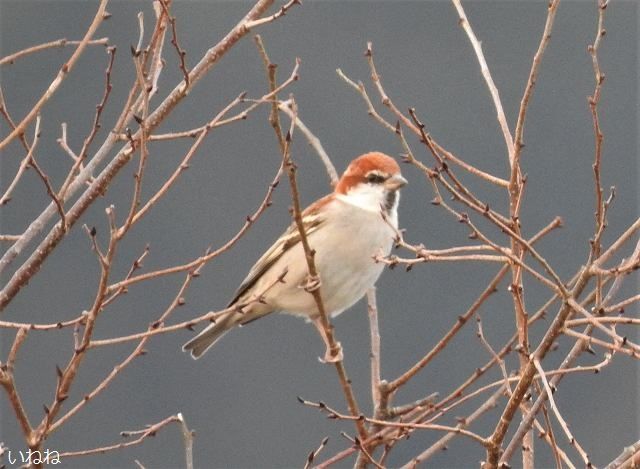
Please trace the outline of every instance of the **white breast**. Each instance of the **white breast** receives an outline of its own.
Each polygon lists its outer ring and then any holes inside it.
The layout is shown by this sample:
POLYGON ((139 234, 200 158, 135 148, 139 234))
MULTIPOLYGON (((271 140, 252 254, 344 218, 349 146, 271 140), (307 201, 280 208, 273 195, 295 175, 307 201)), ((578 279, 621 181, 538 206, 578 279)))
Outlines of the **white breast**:
MULTIPOLYGON (((354 304, 374 285, 383 270, 384 264, 375 262, 374 257, 379 254, 388 255, 392 247, 396 232, 388 224, 397 225, 397 216, 394 211, 387 222, 383 219, 379 208, 377 211, 367 210, 338 199, 327 205, 328 219, 324 225, 309 236, 310 246, 316 251, 315 263, 322 282, 321 291, 325 308, 328 313, 335 316, 354 304)), ((307 316, 314 316, 318 314, 313 296, 299 286, 307 278, 307 267, 301 245, 297 245, 277 262, 282 266, 287 265, 290 270, 285 278, 287 283, 267 296, 267 301, 279 309, 292 314, 307 316)))

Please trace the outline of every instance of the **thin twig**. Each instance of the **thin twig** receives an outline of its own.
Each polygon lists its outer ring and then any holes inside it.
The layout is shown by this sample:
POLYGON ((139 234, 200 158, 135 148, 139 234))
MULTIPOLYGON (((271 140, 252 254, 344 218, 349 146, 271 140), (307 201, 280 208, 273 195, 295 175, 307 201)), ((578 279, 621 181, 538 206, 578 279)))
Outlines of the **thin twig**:
POLYGON ((328 442, 329 438, 325 437, 321 442, 319 446, 314 450, 310 452, 305 463, 304 468, 305 469, 310 469, 315 459, 324 448, 328 442))
MULTIPOLYGON (((443 436, 434 444, 428 448, 408 463, 402 466, 402 469, 416 468, 420 464, 429 459, 435 454, 441 451, 456 434, 452 432, 443 436)), ((504 395, 504 389, 502 387, 497 390, 479 407, 472 413, 463 419, 463 422, 458 425, 468 425, 496 406, 498 401, 504 395)))
POLYGON ((24 132, 29 124, 40 112, 45 103, 50 99, 60 86, 66 77, 72 70, 101 23, 105 18, 106 6, 109 0, 101 0, 96 13, 85 35, 72 55, 63 65, 55 78, 45 92, 33 106, 28 113, 15 128, 0 143, 0 151, 18 135, 24 132))
POLYGON ((605 469, 620 469, 625 468, 632 469, 640 464, 640 440, 627 447, 625 447, 621 454, 608 464, 605 469))
POLYGON ((158 0, 168 18, 171 25, 172 32, 172 36, 171 43, 174 47, 177 53, 179 60, 179 67, 183 75, 184 82, 187 88, 189 87, 190 81, 188 68, 187 68, 185 59, 186 55, 186 51, 180 46, 178 39, 176 25, 176 18, 170 14, 169 10, 169 6, 167 4, 167 0, 158 0))
MULTIPOLYGON (((205 53, 201 60, 190 71, 190 82, 192 86, 198 81, 243 37, 251 30, 246 24, 259 17, 272 4, 274 0, 258 0, 241 21, 219 42, 205 53)), ((64 232, 56 225, 34 250, 32 254, 12 276, 0 293, 0 311, 4 308, 38 270, 40 266, 64 236, 64 232)), ((95 179, 91 185, 67 213, 67 221, 71 227, 122 168, 128 163, 132 156, 129 145, 125 145, 95 179)), ((51 204, 31 224, 20 239, 6 252, 0 261, 0 271, 7 267, 15 258, 44 227, 46 223, 55 213, 55 204, 51 204)), ((159 106, 150 114, 147 124, 150 132, 156 128, 185 96, 184 84, 180 83, 176 86, 159 106)), ((69 196, 74 193, 81 187, 117 140, 117 136, 110 133, 106 141, 69 188, 69 196)))
POLYGON ((474 32, 463 8, 460 0, 451 0, 460 18, 460 24, 468 36, 478 60, 484 80, 485 79, 495 106, 498 121, 503 134, 508 153, 510 165, 514 167, 514 149, 513 138, 510 131, 500 98, 498 90, 494 82, 482 50, 482 47, 474 32))
POLYGON ((582 458, 585 467, 591 467, 591 463, 587 454, 582 447, 577 441, 571 432, 566 422, 562 416, 557 406, 553 397, 553 391, 549 384, 544 371, 540 363, 536 358, 533 361, 545 389, 552 409, 565 434, 571 445, 573 445, 579 453, 582 458))
POLYGON ((66 132, 67 128, 65 123, 62 124, 62 137, 57 141, 67 153, 75 160, 74 164, 58 192, 58 196, 61 200, 65 200, 69 186, 73 181, 77 174, 83 167, 83 163, 87 158, 89 149, 98 132, 101 127, 101 117, 112 89, 111 75, 115 59, 116 47, 107 47, 108 63, 105 72, 105 83, 103 95, 101 100, 96 107, 96 111, 90 132, 84 140, 83 145, 80 151, 77 155, 70 149, 67 143, 66 132))
POLYGON ((254 29, 254 28, 274 21, 283 16, 287 13, 289 9, 295 5, 301 5, 301 0, 291 0, 284 5, 275 13, 269 16, 249 21, 244 25, 248 29, 254 29))
MULTIPOLYGON (((80 45, 81 41, 77 40, 68 40, 64 38, 41 44, 35 45, 8 55, 0 59, 0 66, 5 65, 10 65, 14 64, 16 60, 20 59, 28 55, 46 50, 52 48, 60 48, 68 46, 80 45)), ((107 46, 109 38, 107 36, 102 38, 88 41, 86 45, 102 45, 107 46)))
POLYGON ((285 147, 284 136, 282 130, 278 109, 277 96, 275 92, 277 88, 277 80, 276 78, 277 64, 272 63, 267 52, 261 36, 258 34, 253 37, 264 65, 270 90, 273 94, 272 99, 273 99, 269 116, 269 121, 276 135, 280 150, 283 154, 285 147))
POLYGON ((377 416, 381 411, 383 415, 386 411, 386 408, 381 408, 381 397, 380 393, 381 381, 381 369, 380 364, 381 354, 380 337, 378 321, 378 311, 376 297, 376 289, 373 287, 367 291, 367 298, 368 312, 371 346, 370 344, 371 376, 371 388, 372 400, 375 410, 377 416))
POLYGON ((155 424, 147 426, 144 430, 128 431, 121 432, 121 436, 126 437, 140 435, 135 439, 130 441, 79 451, 74 451, 60 452, 59 455, 60 459, 97 454, 103 454, 107 452, 122 449, 129 447, 138 445, 144 442, 147 438, 155 436, 158 431, 172 423, 176 422, 182 425, 183 421, 180 417, 180 413, 176 415, 173 415, 155 424))
MULTIPOLYGON (((494 277, 489 284, 472 305, 463 315, 459 316, 457 321, 439 342, 420 360, 416 364, 395 380, 389 383, 388 388, 390 393, 402 386, 428 364, 449 342, 452 338, 476 312, 488 297, 496 291, 497 286, 504 277, 508 270, 508 266, 503 266, 500 270, 494 277)), ((561 220, 557 218, 530 239, 530 243, 535 243, 543 236, 550 232, 554 228, 561 226, 561 220)))
MULTIPOLYGON (((605 35, 604 22, 604 15, 608 0, 598 0, 598 17, 596 35, 593 44, 588 46, 588 51, 591 56, 595 81, 595 87, 592 95, 587 98, 592 118, 594 138, 594 162, 592 166, 594 177, 595 209, 594 215, 595 219, 595 235, 591 241, 590 259, 597 259, 601 253, 601 241, 606 225, 601 174, 602 156, 602 148, 604 137, 601 129, 598 110, 598 105, 600 101, 602 85, 606 76, 601 71, 598 58, 598 53, 601 41, 605 35)), ((596 272, 596 279, 597 285, 596 308, 600 307, 602 299, 602 284, 603 276, 602 272, 596 272)))
POLYGON ((6 363, 0 366, 0 384, 7 394, 8 399, 15 414, 25 439, 30 443, 30 439, 32 435, 32 427, 25 409, 23 405, 19 394, 16 388, 14 374, 14 367, 18 352, 27 335, 27 328, 20 328, 16 333, 15 337, 7 358, 6 363))
POLYGON ((283 171, 283 165, 281 163, 260 204, 252 214, 247 216, 243 225, 234 236, 219 248, 189 262, 188 263, 126 278, 109 286, 106 292, 109 294, 134 284, 154 278, 186 271, 193 269, 203 262, 206 263, 230 249, 249 229, 271 204, 273 193, 278 184, 283 171))
POLYGON ((288 103, 278 103, 278 109, 286 114, 289 118, 293 119, 296 126, 305 137, 310 145, 316 152, 324 165, 330 180, 330 183, 333 188, 337 184, 339 177, 334 165, 321 143, 319 138, 314 135, 300 119, 299 115, 294 115, 288 103))
POLYGON ((36 119, 33 141, 28 147, 28 151, 26 155, 22 160, 18 169, 11 183, 0 199, 0 206, 4 205, 11 200, 11 194, 20 180, 24 172, 30 166, 32 155, 36 148, 40 138, 40 115, 38 115, 36 119))
MULTIPOLYGON (((323 328, 328 348, 327 356, 335 357, 333 364, 336 369, 343 392, 350 412, 352 416, 360 416, 360 411, 350 382, 343 363, 341 346, 334 336, 333 330, 323 303, 319 288, 312 288, 309 292, 313 297, 318 309, 320 321, 323 328)), ((285 137, 285 149, 283 153, 284 162, 289 178, 293 208, 293 216, 300 235, 300 241, 304 251, 310 279, 315 279, 318 283, 321 282, 315 264, 314 257, 315 253, 310 246, 304 226, 296 177, 296 168, 291 159, 290 152, 293 131, 295 127, 295 119, 292 119, 290 128, 285 137)), ((367 437, 367 432, 363 421, 358 419, 355 423, 361 441, 365 441, 367 437)), ((295 117, 296 113, 295 103, 292 99, 292 108, 295 117)))

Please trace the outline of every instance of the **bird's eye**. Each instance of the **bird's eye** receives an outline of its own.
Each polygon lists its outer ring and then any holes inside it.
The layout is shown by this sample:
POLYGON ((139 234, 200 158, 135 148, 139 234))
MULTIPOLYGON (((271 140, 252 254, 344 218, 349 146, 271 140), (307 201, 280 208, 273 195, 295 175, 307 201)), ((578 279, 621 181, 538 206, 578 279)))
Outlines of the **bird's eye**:
POLYGON ((375 173, 369 173, 367 176, 367 181, 370 183, 378 184, 384 182, 386 178, 382 175, 374 172, 375 173))

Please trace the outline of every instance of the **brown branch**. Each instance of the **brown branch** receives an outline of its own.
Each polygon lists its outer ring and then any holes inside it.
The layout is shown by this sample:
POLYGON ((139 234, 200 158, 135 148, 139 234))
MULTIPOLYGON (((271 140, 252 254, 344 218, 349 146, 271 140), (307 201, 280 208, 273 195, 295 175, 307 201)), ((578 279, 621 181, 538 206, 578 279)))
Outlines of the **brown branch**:
POLYGON ((497 290, 497 286, 504 277, 508 270, 508 266, 504 266, 500 270, 494 277, 489 284, 478 297, 465 313, 458 317, 456 322, 429 352, 407 371, 391 382, 387 386, 388 392, 394 392, 405 384, 427 365, 448 345, 451 340, 475 313, 486 300, 497 290))
MULTIPOLYGON (((396 117, 405 126, 419 136, 423 133, 424 128, 420 128, 400 111, 386 93, 374 62, 372 43, 368 41, 365 55, 368 62, 371 73, 371 78, 377 90, 382 102, 396 117)), ((487 173, 467 163, 446 150, 435 141, 430 134, 429 139, 437 151, 447 160, 451 161, 472 174, 499 186, 507 187, 509 182, 487 173)), ((366 94, 364 87, 361 87, 360 92, 366 94)), ((399 125, 396 126, 394 130, 397 132, 399 125)))
POLYGON ((308 401, 299 398, 300 402, 308 406, 317 408, 322 411, 327 413, 331 419, 358 421, 363 421, 385 427, 415 430, 434 430, 463 435, 475 441, 484 447, 487 444, 484 438, 473 432, 466 430, 460 426, 454 427, 445 425, 431 424, 423 424, 408 422, 398 422, 381 420, 360 415, 357 416, 342 414, 323 403, 315 403, 308 401))
MULTIPOLYGON (((37 162, 32 152, 29 158, 29 164, 36 172, 42 181, 45 186, 48 195, 54 202, 60 216, 61 220, 61 229, 66 232, 67 229, 66 218, 63 206, 61 201, 51 185, 49 178, 43 171, 37 162)), ((39 115, 36 121, 37 123, 39 119, 39 115)), ((32 149, 33 147, 36 145, 32 145, 32 149)), ((38 126, 36 124, 36 129, 38 126)))
MULTIPOLYGON (((495 406, 498 398, 503 394, 503 390, 499 389, 492 398, 484 402, 481 407, 469 416, 461 420, 457 427, 448 427, 449 432, 440 440, 444 444, 452 438, 459 434, 458 429, 465 429, 466 426, 495 406)), ((409 432, 412 428, 402 428, 402 422, 396 422, 398 425, 387 426, 381 431, 370 436, 368 440, 362 442, 362 445, 378 444, 386 440, 392 432, 402 431, 409 432)), ((355 445, 340 452, 316 466, 317 469, 323 469, 333 467, 338 462, 354 453, 359 449, 355 445)), ((327 407, 324 403, 315 403, 298 398, 302 404, 323 409, 327 407)), ((430 428, 430 429, 446 431, 443 427, 447 426, 440 426, 440 428, 430 428)), ((329 418, 332 415, 333 409, 329 409, 329 418)), ((416 467, 411 465, 406 465, 402 467, 416 467)), ((414 429, 420 429, 419 427, 414 429)))
POLYGON ((101 23, 105 19, 106 7, 108 0, 101 0, 96 13, 85 35, 72 55, 63 65, 55 78, 51 83, 48 88, 18 125, 0 142, 0 151, 11 141, 17 136, 24 132, 29 124, 40 112, 45 103, 50 99, 60 86, 66 77, 72 70, 101 23))
POLYGON ((41 331, 54 330, 60 329, 76 325, 76 324, 84 322, 85 319, 84 314, 74 319, 67 321, 62 321, 55 323, 46 324, 28 323, 5 321, 0 321, 0 328, 11 329, 16 329, 37 330, 41 331))
POLYGON ((524 146, 523 140, 524 126, 529 104, 537 79, 539 70, 543 55, 550 41, 555 17, 560 1, 561 0, 551 0, 547 7, 548 12, 543 32, 539 44, 538 48, 534 56, 522 99, 520 105, 515 131, 514 140, 514 161, 519 162, 520 155, 521 151, 524 146))
MULTIPOLYGON (((508 181, 492 175, 470 165, 446 150, 441 146, 429 135, 429 140, 432 144, 434 148, 443 158, 456 164, 472 174, 499 186, 508 187, 508 181)), ((375 109, 362 82, 355 83, 344 74, 340 68, 336 70, 339 77, 360 94, 367 106, 367 111, 370 116, 385 128, 390 131, 399 135, 401 134, 401 130, 400 125, 393 126, 382 117, 375 109)), ((369 48, 366 53, 369 62, 372 67, 372 77, 381 96, 382 102, 386 104, 394 113, 398 119, 417 135, 419 136, 423 133, 420 128, 400 112, 387 95, 382 86, 381 80, 377 73, 373 64, 373 57, 371 49, 371 43, 368 43, 369 48)))
POLYGON ((184 171, 189 168, 189 164, 192 158, 200 147, 210 132, 222 118, 230 110, 243 100, 244 92, 232 101, 206 125, 200 132, 196 140, 185 155, 176 169, 157 192, 145 203, 145 205, 136 212, 132 214, 130 224, 135 224, 156 204, 159 199, 163 197, 184 171))
POLYGON ((198 266, 202 262, 206 263, 233 247, 238 240, 242 237, 271 204, 273 192, 278 184, 283 171, 283 165, 281 163, 261 202, 255 211, 251 215, 247 216, 243 225, 238 232, 221 247, 207 254, 185 264, 142 274, 134 277, 130 277, 116 283, 110 285, 107 290, 107 293, 112 293, 136 283, 163 276, 190 270, 198 266))
MULTIPOLYGON (((402 466, 402 469, 416 468, 422 463, 430 458, 437 453, 444 449, 450 440, 455 437, 455 433, 451 432, 443 436, 439 440, 416 457, 410 462, 402 466)), ((467 426, 497 405, 498 400, 503 396, 504 392, 503 386, 497 390, 479 407, 472 413, 464 418, 458 426, 464 425, 467 426)))
POLYGON ((601 268, 604 263, 608 261, 613 254, 625 243, 640 229, 640 217, 634 221, 624 233, 620 235, 604 253, 598 258, 593 261, 592 266, 596 268, 601 268))
MULTIPOLYGON (((138 340, 157 335, 164 334, 184 329, 193 330, 194 326, 202 322, 215 322, 216 318, 230 312, 237 311, 238 306, 232 307, 217 311, 211 311, 192 319, 168 326, 151 328, 153 330, 107 339, 94 339, 88 344, 87 348, 94 348, 113 345, 138 340)), ((283 281, 287 273, 286 269, 271 285, 268 285, 258 297, 239 306, 244 307, 259 301, 263 294, 269 290, 275 285, 283 281)))
MULTIPOLYGON (((16 129, 16 125, 11 117, 6 104, 3 91, 0 85, 0 113, 5 119, 11 128, 12 129, 16 129)), ((26 140, 24 131, 18 137, 24 149, 28 152, 30 148, 29 144, 26 140)))
MULTIPOLYGON (((16 60, 20 59, 28 55, 53 48, 59 48, 76 45, 80 45, 81 41, 75 40, 68 40, 64 38, 41 44, 36 45, 16 52, 1 58, 0 61, 0 66, 5 65, 10 65, 14 64, 16 60)), ((87 45, 102 45, 107 46, 109 38, 105 37, 99 39, 87 41, 87 45)))
POLYGON ((477 331, 476 335, 482 344, 492 357, 494 361, 498 364, 501 371, 504 383, 505 390, 509 396, 511 392, 511 389, 509 385, 509 378, 505 363, 503 359, 495 350, 490 344, 486 338, 483 331, 482 322, 480 315, 476 313, 476 319, 477 331))
POLYGON ((109 47, 106 49, 109 57, 107 66, 105 72, 105 81, 104 92, 101 100, 96 107, 96 111, 91 129, 88 135, 84 140, 83 145, 79 153, 75 155, 68 146, 66 138, 66 124, 63 124, 62 131, 62 137, 58 142, 75 161, 73 167, 69 172, 58 193, 60 199, 64 200, 69 187, 79 170, 83 169, 83 162, 86 160, 90 146, 101 127, 100 121, 104 108, 112 90, 111 75, 115 57, 116 47, 109 47))
POLYGON ((370 356, 371 362, 371 386, 372 400, 374 407, 374 412, 376 416, 381 415, 385 415, 387 409, 381 398, 381 368, 380 364, 381 354, 380 337, 378 321, 378 311, 376 297, 376 289, 373 287, 367 291, 367 298, 369 325, 370 332, 371 350, 370 356))
MULTIPOLYGON (((533 363, 533 359, 542 360, 551 348, 555 340, 562 332, 566 320, 572 311, 572 309, 567 303, 563 303, 536 350, 532 355, 523 369, 521 369, 521 377, 514 390, 489 440, 491 445, 487 452, 487 459, 486 464, 488 468, 496 468, 500 454, 500 446, 505 436, 510 424, 524 397, 535 375, 535 367, 533 363)), ((583 274, 573 289, 571 296, 575 296, 579 292, 585 287, 587 280, 583 274)))
POLYGON ((305 469, 309 469, 313 466, 311 466, 315 459, 324 448, 328 442, 329 438, 325 437, 321 442, 317 449, 314 450, 310 452, 305 463, 304 468, 305 469))
MULTIPOLYGON (((554 375, 550 382, 551 386, 557 387, 560 381, 565 374, 575 371, 589 371, 598 372, 609 360, 608 358, 600 364, 592 367, 581 367, 569 368, 588 346, 590 339, 590 334, 593 326, 589 325, 585 331, 585 339, 577 341, 563 361, 559 369, 552 372, 548 372, 547 375, 554 375)), ((512 454, 519 447, 522 437, 533 423, 533 419, 546 399, 546 391, 543 389, 538 398, 531 408, 531 412, 521 423, 513 437, 501 457, 501 461, 509 461, 512 454)), ((583 300, 583 304, 593 301, 595 297, 595 291, 583 300)), ((578 275, 576 285, 584 281, 584 276, 578 275)))
MULTIPOLYGON (((509 156, 511 167, 510 183, 508 189, 511 224, 513 230, 519 237, 521 234, 519 221, 525 181, 522 174, 520 164, 520 156, 523 146, 523 133, 526 114, 542 57, 550 38, 559 0, 554 0, 548 4, 548 12, 544 30, 537 50, 534 56, 519 111, 513 144, 509 156)), ((515 312, 520 352, 518 356, 521 374, 527 366, 529 351, 528 315, 525 304, 522 274, 522 264, 512 264, 512 283, 509 289, 512 296, 515 312)), ((532 469, 535 465, 534 460, 534 441, 532 431, 523 435, 522 446, 523 467, 532 469)), ((520 260, 524 260, 525 253, 515 237, 510 237, 511 252, 520 260)), ((566 299, 566 293, 554 272, 544 267, 554 279, 566 299)), ((524 400, 521 404, 524 419, 530 411, 530 404, 524 400)), ((556 448, 554 440, 552 447, 556 448)), ((558 451, 553 451, 556 456, 558 451)))
POLYGON ((112 264, 117 247, 115 216, 112 205, 105 210, 109 221, 110 233, 106 254, 99 248, 94 231, 89 232, 101 269, 99 282, 92 306, 89 311, 85 314, 84 329, 76 342, 73 353, 64 369, 58 369, 58 379, 52 404, 45 408, 45 414, 33 434, 34 445, 40 446, 47 437, 50 431, 51 424, 60 410, 64 401, 68 398, 69 392, 81 365, 87 354, 88 347, 99 315, 102 310, 102 305, 105 298, 112 264))
MULTIPOLYGON (((593 94, 587 98, 592 118, 594 138, 594 162, 592 166, 594 177, 595 207, 595 235, 591 242, 591 259, 597 259, 601 253, 601 239, 606 225, 602 183, 601 177, 602 147, 604 137, 601 129, 598 110, 598 105, 600 101, 602 85, 606 76, 601 72, 598 57, 598 53, 601 41, 605 35, 604 22, 604 15, 608 0, 598 0, 598 16, 596 37, 592 45, 588 45, 588 51, 591 57, 595 79, 595 86, 593 94)), ((597 291, 596 306, 599 307, 602 299, 602 273, 596 273, 596 280, 598 287, 597 291)))
POLYGON ((416 264, 436 262, 460 262, 464 261, 487 262, 505 263, 509 261, 509 257, 503 256, 475 254, 468 254, 470 255, 450 256, 432 256, 426 255, 415 259, 398 257, 397 255, 381 256, 376 256, 375 258, 376 262, 381 262, 388 265, 392 268, 399 264, 405 265, 409 268, 416 264))
MULTIPOLYGON (((328 348, 326 357, 333 357, 332 362, 335 367, 351 416, 360 416, 360 411, 342 360, 342 349, 340 343, 335 339, 332 326, 330 322, 321 297, 320 288, 309 288, 309 293, 313 296, 319 312, 319 320, 324 332, 324 337, 328 348)), ((285 149, 283 153, 283 159, 289 178, 293 208, 293 214, 294 220, 300 234, 300 241, 303 248, 308 269, 310 283, 316 283, 319 287, 321 280, 315 265, 314 256, 315 252, 310 246, 304 226, 296 177, 296 168, 290 157, 290 150, 292 139, 292 134, 295 127, 295 120, 292 119, 290 128, 285 137, 285 149)), ((361 441, 365 441, 367 437, 367 432, 362 420, 356 420, 356 427, 361 441)), ((292 108, 295 117, 296 111, 295 103, 292 99, 292 108)))
MULTIPOLYGON (((127 274, 124 278, 124 280, 131 278, 136 271, 141 268, 144 258, 148 255, 150 250, 148 245, 146 245, 142 253, 138 258, 134 260, 127 274)), ((127 292, 127 287, 122 287, 113 292, 110 296, 105 299, 102 306, 104 308, 116 299, 120 295, 127 292)))
POLYGON ((640 440, 639 440, 629 446, 624 448, 623 452, 610 463, 606 467, 606 469, 632 469, 640 464, 640 440))
POLYGON ((610 343, 587 334, 564 328, 561 332, 568 336, 575 337, 582 340, 590 345, 598 345, 612 352, 619 352, 634 358, 640 358, 640 352, 634 347, 627 343, 624 339, 621 341, 616 339, 614 343, 610 343))
POLYGON ((20 328, 17 332, 10 350, 5 364, 0 364, 0 384, 7 394, 8 399, 15 414, 28 446, 32 447, 32 436, 33 430, 15 385, 14 370, 15 361, 19 350, 27 335, 27 328, 20 328))
POLYGON ((582 447, 577 441, 571 432, 566 422, 562 416, 553 397, 553 391, 546 378, 545 373, 539 361, 534 358, 534 363, 544 387, 552 409, 566 436, 572 446, 574 446, 579 453, 583 460, 585 467, 591 467, 591 463, 587 454, 582 447))
POLYGON ((567 321, 565 325, 566 328, 572 327, 583 326, 588 324, 601 323, 628 324, 631 325, 640 325, 640 318, 620 317, 589 317, 591 318, 576 319, 572 319, 567 321))
MULTIPOLYGON (((440 341, 419 361, 402 375, 388 384, 389 392, 393 392, 406 383, 430 362, 440 351, 446 347, 449 342, 474 314, 489 296, 496 291, 497 286, 504 277, 509 269, 508 266, 503 266, 500 270, 494 277, 489 284, 464 314, 460 316, 456 322, 440 341)), ((534 243, 553 229, 561 226, 561 220, 557 218, 530 239, 530 243, 534 243)))
POLYGON ((640 301, 640 294, 637 294, 615 304, 604 308, 604 313, 610 313, 616 311, 622 310, 626 307, 636 302, 640 301))
POLYGON ((572 299, 569 299, 569 305, 577 312, 581 314, 590 320, 590 324, 594 325, 595 327, 609 336, 618 343, 623 343, 640 354, 640 346, 628 339, 622 337, 615 332, 615 324, 610 328, 604 326, 601 322, 597 321, 597 318, 588 311, 581 305, 572 299))
POLYGON ((461 0, 451 0, 454 6, 460 19, 459 23, 467 34, 472 45, 480 66, 483 77, 488 87, 497 113, 497 117, 505 142, 507 148, 510 165, 514 167, 514 148, 513 139, 503 109, 498 90, 493 80, 488 66, 483 53, 480 41, 477 39, 460 1, 461 0))
POLYGON ((122 449, 140 444, 148 438, 156 435, 158 431, 170 424, 176 422, 182 425, 183 421, 179 413, 178 415, 173 415, 155 424, 147 426, 144 430, 128 431, 121 432, 121 436, 126 437, 139 435, 137 438, 131 441, 113 444, 96 448, 79 451, 74 451, 60 452, 59 456, 61 459, 82 456, 97 454, 103 454, 107 452, 122 449))
MULTIPOLYGON (((52 202, 38 217, 34 219, 18 240, 6 251, 0 260, 0 272, 4 270, 44 229, 56 212, 56 205, 52 202)), ((65 201, 86 184, 94 181, 93 174, 100 164, 108 155, 117 141, 115 133, 109 133, 102 145, 84 169, 80 163, 81 171, 65 193, 65 201)), ((134 97, 136 90, 135 85, 130 91, 128 98, 116 125, 116 129, 128 122, 133 116, 134 97)), ((63 142, 61 144, 75 161, 79 158, 66 146, 66 124, 62 123, 63 142)), ((61 238, 64 232, 56 234, 61 238)), ((43 247, 42 241, 39 247, 43 247)), ((37 269, 30 274, 36 273, 37 269)), ((58 226, 53 229, 58 230, 58 226)), ((4 307, 0 306, 0 310, 4 307)))
MULTIPOLYGON (((410 108, 409 113, 419 131, 420 140, 429 150, 439 165, 434 171, 430 169, 416 159, 411 152, 407 155, 408 161, 421 169, 431 180, 436 179, 450 192, 454 200, 461 202, 489 219, 510 235, 514 232, 510 227, 510 220, 491 209, 487 204, 480 201, 455 175, 445 160, 447 159, 442 150, 438 147, 433 139, 425 130, 425 126, 419 119, 414 108, 410 108), (442 175, 445 174, 451 181, 451 183, 442 175)), ((396 132, 404 145, 404 138, 399 127, 396 132)), ((438 197, 437 202, 442 204, 442 198, 438 197)))
POLYGON ((277 80, 276 78, 277 64, 272 63, 268 55, 261 36, 258 34, 253 37, 264 65, 270 92, 273 93, 273 99, 269 116, 269 121, 276 135, 280 150, 283 154, 285 147, 284 136, 282 131, 278 109, 277 96, 275 93, 277 80))
MULTIPOLYGON (((151 336, 146 334, 139 342, 132 352, 121 362, 113 368, 111 372, 90 392, 85 394, 81 400, 64 415, 51 425, 48 432, 49 435, 54 432, 73 416, 79 412, 82 408, 108 387, 113 380, 121 373, 123 369, 131 363, 138 357, 145 353, 144 349, 151 336)), ((150 332, 163 327, 165 322, 177 307, 184 304, 184 296, 192 280, 200 275, 200 270, 205 263, 201 263, 192 271, 187 274, 181 286, 178 290, 170 304, 157 320, 153 322, 149 325, 148 332, 150 332)), ((88 345, 90 349, 95 342, 91 341, 88 345)))
POLYGON ((386 129, 392 132, 395 132, 395 127, 385 120, 376 110, 372 102, 367 93, 363 83, 360 80, 357 84, 345 75, 339 67, 336 72, 340 78, 357 91, 361 96, 365 102, 367 106, 367 113, 386 129))
MULTIPOLYGON (((68 143, 67 136, 67 123, 62 121, 61 126, 61 135, 56 141, 60 146, 71 158, 74 162, 78 160, 78 156, 70 147, 68 143)), ((78 168, 83 169, 83 165, 81 163, 78 168)))
POLYGON ((177 53, 179 60, 179 67, 183 75, 184 83, 188 89, 190 83, 189 72, 185 61, 186 51, 182 49, 179 43, 177 35, 176 22, 176 18, 170 14, 168 4, 171 0, 158 0, 163 9, 165 14, 168 16, 172 31, 172 36, 171 43, 174 47, 177 53))
MULTIPOLYGON (((39 113, 36 118, 33 143, 29 145, 24 138, 24 135, 21 135, 21 139, 28 152, 22 161, 14 178, 6 191, 0 200, 0 207, 11 200, 11 193, 28 167, 32 167, 43 182, 45 186, 47 193, 53 201, 61 217, 63 229, 66 229, 65 215, 61 200, 57 196, 52 187, 48 176, 43 171, 35 159, 34 153, 40 138, 40 125, 41 119, 39 113)), ((2 110, 2 114, 5 116, 12 128, 15 128, 4 103, 4 99, 0 97, 0 102, 2 110)))
MULTIPOLYGON (((189 75, 191 86, 198 81, 243 37, 251 30, 247 24, 258 17, 272 4, 274 0, 259 0, 247 14, 216 46, 212 47, 192 69, 189 75)), ((5 307, 39 269, 43 262, 64 237, 64 233, 57 224, 49 233, 20 268, 19 267, 0 293, 0 311, 5 307)), ((103 193, 117 173, 129 162, 133 153, 127 144, 103 170, 95 179, 91 185, 67 213, 67 220, 70 228, 99 195, 103 193)), ((178 84, 148 118, 147 123, 150 132, 158 126, 184 97, 186 92, 183 82, 178 84)), ((29 242, 32 236, 39 232, 53 213, 48 207, 30 226, 29 237, 25 235, 8 250, 0 261, 0 271, 8 265, 29 242)), ((69 194, 74 193, 86 180, 100 160, 97 154, 70 186, 69 194)), ((111 134, 99 152, 108 148, 118 137, 111 134)))
MULTIPOLYGON (((15 188, 25 171, 30 166, 32 155, 40 139, 40 117, 38 114, 35 124, 34 136, 31 145, 26 144, 27 150, 27 155, 23 158, 15 175, 9 186, 0 199, 0 206, 4 205, 11 200, 11 194, 15 188)), ((11 124, 11 120, 7 112, 5 115, 11 124)), ((2 107, 3 111, 5 109, 3 105, 2 107)))
POLYGON ((254 29, 254 28, 274 21, 283 16, 287 13, 289 9, 295 5, 301 5, 301 0, 289 0, 287 3, 280 7, 280 9, 275 13, 269 16, 252 20, 247 22, 245 27, 248 29, 254 29))
POLYGON ((140 127, 138 143, 133 142, 130 144, 132 149, 138 148, 140 153, 139 162, 137 170, 134 174, 134 187, 129 210, 124 223, 116 232, 116 236, 119 240, 128 232, 131 227, 140 204, 140 200, 142 188, 142 181, 148 157, 148 139, 149 131, 146 125, 146 119, 148 118, 150 94, 152 88, 144 74, 142 68, 143 65, 138 57, 133 57, 136 68, 138 84, 143 93, 142 110, 142 115, 137 117, 140 127))
POLYGON ((295 125, 305 137, 310 146, 315 150, 324 165, 330 180, 330 184, 333 188, 337 185, 339 178, 338 174, 329 156, 321 143, 320 139, 313 134, 301 120, 298 114, 294 115, 288 102, 284 102, 282 103, 278 103, 278 109, 286 114, 291 119, 294 121, 295 125))

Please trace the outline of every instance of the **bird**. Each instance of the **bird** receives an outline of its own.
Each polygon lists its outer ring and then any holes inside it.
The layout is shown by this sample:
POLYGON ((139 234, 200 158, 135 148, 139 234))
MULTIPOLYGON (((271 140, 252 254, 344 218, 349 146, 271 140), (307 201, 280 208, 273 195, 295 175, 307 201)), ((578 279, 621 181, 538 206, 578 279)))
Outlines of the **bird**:
MULTIPOLYGON (((314 259, 318 275, 317 284, 327 316, 334 317, 354 305, 377 282, 385 264, 376 261, 376 256, 389 254, 398 235, 398 207, 401 188, 407 184, 395 159, 381 152, 369 152, 353 159, 335 186, 334 192, 319 199, 302 211, 302 223, 311 249, 315 252, 314 259)), ((327 347, 323 362, 342 361, 342 350, 332 355, 314 296, 310 294, 308 266, 299 231, 295 221, 257 261, 237 290, 226 311, 217 317, 202 331, 182 346, 182 350, 190 352, 193 359, 199 358, 233 327, 242 326, 274 312, 282 312, 305 318, 316 327, 327 347)))

